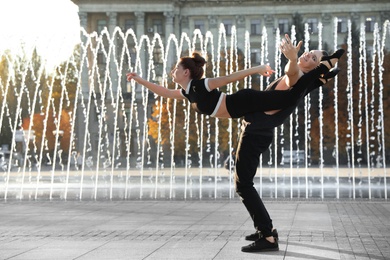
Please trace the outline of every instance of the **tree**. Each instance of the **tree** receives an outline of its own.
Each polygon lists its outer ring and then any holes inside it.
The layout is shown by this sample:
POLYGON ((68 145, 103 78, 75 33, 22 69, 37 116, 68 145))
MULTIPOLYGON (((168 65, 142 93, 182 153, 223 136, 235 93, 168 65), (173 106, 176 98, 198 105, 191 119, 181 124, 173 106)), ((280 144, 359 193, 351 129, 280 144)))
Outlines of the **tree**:
MULTIPOLYGON (((352 58, 352 62, 348 65, 347 55, 343 55, 337 65, 341 70, 338 76, 338 84, 337 88, 338 92, 337 107, 338 111, 334 111, 335 105, 334 101, 335 93, 332 88, 333 82, 328 83, 324 88, 323 113, 323 143, 328 149, 325 155, 325 163, 334 161, 332 153, 336 142, 335 125, 335 114, 338 114, 338 131, 337 136, 340 164, 344 164, 351 163, 351 149, 354 148, 355 154, 355 163, 366 164, 367 160, 371 160, 371 166, 376 165, 376 157, 382 157, 381 149, 389 150, 390 146, 388 141, 382 148, 382 140, 378 140, 380 131, 381 120, 380 116, 382 111, 384 115, 384 122, 387 122, 390 109, 389 106, 389 86, 390 74, 388 69, 383 70, 383 79, 379 79, 378 54, 375 61, 369 57, 363 61, 367 64, 366 74, 359 66, 360 62, 359 43, 359 31, 352 22, 351 31, 351 40, 352 46, 347 44, 347 39, 345 39, 346 43, 341 47, 347 51, 352 58), (383 84, 383 111, 379 108, 381 101, 379 98, 379 83, 383 84), (361 83, 359 77, 367 77, 367 84, 361 83), (367 158, 367 145, 369 145, 370 153, 372 158, 367 158), (367 141, 367 128, 366 119, 369 119, 368 134, 369 138, 367 141), (350 72, 350 78, 351 82, 348 82, 348 73, 350 72), (374 71, 371 66, 376 63, 374 71), (353 118, 353 125, 349 125, 353 118), (351 88, 347 89, 349 84, 351 84, 351 88), (354 106, 350 107, 350 101, 354 106)), ((314 119, 311 135, 313 136, 312 146, 318 148, 320 138, 319 133, 319 121, 314 119)), ((384 52, 383 68, 390 68, 390 61, 389 53, 384 52)), ((315 150, 315 160, 317 160, 319 155, 319 150, 315 150)), ((388 131, 384 131, 386 141, 389 137, 388 131)))
POLYGON ((10 114, 14 111, 7 106, 7 102, 16 103, 11 101, 15 99, 15 95, 8 94, 7 88, 10 88, 10 76, 11 65, 9 61, 10 59, 10 54, 8 50, 1 56, 0 67, 0 82, 1 86, 0 91, 0 122, 1 126, 0 131, 0 144, 6 144, 10 145, 10 140, 12 140, 12 132, 9 126, 9 122, 15 116, 10 114))
POLYGON ((0 76, 1 85, 0 92, 1 121, 0 144, 12 145, 13 135, 14 130, 34 130, 36 138, 34 142, 35 146, 39 149, 46 149, 53 150, 52 131, 57 128, 51 125, 57 121, 60 114, 60 129, 65 131, 64 135, 61 141, 62 150, 68 151, 70 146, 69 142, 70 136, 70 116, 74 109, 77 84, 78 53, 75 51, 74 58, 67 61, 61 64, 54 70, 52 74, 48 74, 39 54, 34 50, 30 58, 26 55, 18 56, 13 56, 10 54, 1 56, 0 69, 1 67, 0 76), (41 142, 44 134, 47 138, 48 142, 41 142), (44 121, 47 120, 46 132, 44 133, 44 121), (41 147, 45 143, 46 147, 41 147))
POLYGON ((3 55, 1 75, 0 75, 2 83, 1 94, 2 97, 1 104, 2 127, 0 135, 0 143, 11 145, 12 138, 14 129, 20 129, 24 118, 34 113, 33 109, 37 109, 38 105, 33 108, 34 101, 40 98, 37 95, 40 89, 46 84, 44 76, 45 74, 45 70, 41 62, 41 58, 34 49, 31 57, 27 57, 26 55, 21 56, 3 55))
MULTIPOLYGON (((38 113, 33 115, 32 120, 28 117, 24 118, 22 125, 23 129, 28 129, 32 122, 32 129, 35 133, 35 144, 39 152, 42 149, 46 149, 50 152, 54 151, 56 141, 55 138, 56 137, 55 132, 52 132, 57 130, 56 119, 56 114, 49 110, 47 119, 45 114, 38 113), (47 142, 42 142, 42 138, 46 138, 47 142), (41 147, 42 144, 47 147, 41 147)), ((64 109, 61 113, 61 118, 59 130, 65 131, 61 137, 60 146, 64 151, 68 151, 69 147, 70 133, 71 128, 69 115, 64 109)))

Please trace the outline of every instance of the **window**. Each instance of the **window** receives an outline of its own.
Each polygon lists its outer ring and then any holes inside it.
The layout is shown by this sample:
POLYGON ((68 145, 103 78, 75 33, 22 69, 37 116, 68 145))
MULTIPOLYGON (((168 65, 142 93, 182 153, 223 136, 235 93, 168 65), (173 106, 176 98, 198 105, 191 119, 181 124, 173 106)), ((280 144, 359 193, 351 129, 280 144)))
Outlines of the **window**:
POLYGON ((261 35, 261 21, 258 19, 253 19, 255 20, 251 20, 251 35, 261 35))
POLYGON ((279 31, 280 29, 280 34, 284 34, 289 32, 289 20, 287 19, 279 19, 278 23, 279 31))
POLYGON ((231 32, 233 23, 231 19, 225 19, 227 20, 223 20, 222 23, 224 24, 226 32, 226 35, 231 35, 231 32))
POLYGON ((260 64, 260 49, 252 49, 251 52, 251 64, 260 64))
POLYGON ((373 32, 374 30, 375 18, 373 17, 367 17, 365 21, 365 31, 368 32, 373 32))
POLYGON ((318 33, 318 19, 316 18, 309 18, 308 17, 307 22, 309 28, 309 32, 312 33, 318 33))
POLYGON ((131 83, 132 82, 126 81, 126 88, 124 92, 127 93, 131 93, 132 92, 132 88, 131 83))
POLYGON ((131 39, 132 41, 132 37, 128 37, 127 49, 128 49, 130 57, 126 56, 128 55, 126 53, 124 59, 124 64, 126 65, 130 65, 130 63, 133 67, 135 66, 136 58, 137 55, 135 47, 133 42, 130 42, 131 39))
POLYGON ((103 31, 106 26, 107 28, 107 21, 105 20, 98 20, 97 23, 97 32, 99 33, 103 31))
POLYGON ((366 54, 367 60, 368 61, 372 61, 373 59, 373 52, 374 54, 373 50, 373 46, 367 46, 366 54))
POLYGON ((347 32, 347 19, 345 18, 338 18, 337 31, 339 33, 343 33, 347 32))
POLYGON ((163 32, 163 24, 161 19, 154 19, 153 21, 153 25, 154 33, 162 34, 163 32))
POLYGON ((125 21, 124 32, 125 32, 130 29, 133 29, 135 32, 135 21, 132 19, 126 19, 125 21))
POLYGON ((97 55, 97 64, 100 65, 105 65, 106 63, 106 59, 105 55, 101 52, 98 52, 97 55))
POLYGON ((155 64, 157 64, 162 63, 163 55, 162 57, 162 52, 160 48, 155 48, 153 51, 153 60, 155 64))
POLYGON ((204 20, 195 20, 194 23, 194 29, 199 29, 203 34, 205 31, 205 25, 204 20))

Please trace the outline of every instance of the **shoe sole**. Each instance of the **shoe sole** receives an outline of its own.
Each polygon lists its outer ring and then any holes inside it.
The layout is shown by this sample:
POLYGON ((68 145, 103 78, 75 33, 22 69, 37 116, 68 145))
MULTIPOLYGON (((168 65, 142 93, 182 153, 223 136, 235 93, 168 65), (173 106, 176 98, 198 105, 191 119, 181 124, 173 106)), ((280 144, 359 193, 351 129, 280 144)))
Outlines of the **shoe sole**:
POLYGON ((245 238, 246 241, 255 241, 259 239, 260 238, 252 238, 254 239, 250 238, 245 238))
POLYGON ((278 246, 277 248, 269 248, 254 250, 245 250, 241 249, 242 252, 249 253, 264 252, 279 251, 279 250, 278 246))

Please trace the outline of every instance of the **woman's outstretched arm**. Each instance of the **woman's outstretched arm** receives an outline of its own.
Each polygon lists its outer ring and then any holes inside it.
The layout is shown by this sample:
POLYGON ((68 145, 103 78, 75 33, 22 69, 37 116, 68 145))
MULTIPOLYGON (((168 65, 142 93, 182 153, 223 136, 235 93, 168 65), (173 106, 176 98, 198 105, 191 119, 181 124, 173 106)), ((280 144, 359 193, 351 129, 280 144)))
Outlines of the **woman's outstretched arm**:
POLYGON ((288 62, 285 67, 285 76, 286 84, 289 88, 290 87, 294 86, 299 79, 303 74, 299 68, 298 63, 298 53, 303 43, 301 40, 296 47, 294 45, 291 41, 291 40, 287 34, 285 34, 285 39, 283 39, 280 45, 280 49, 284 55, 288 60, 288 62))
POLYGON ((140 77, 137 73, 132 72, 126 74, 128 82, 129 81, 134 80, 139 84, 143 85, 144 86, 154 93, 158 95, 166 98, 179 99, 184 99, 184 97, 180 94, 181 90, 177 89, 176 90, 170 89, 164 87, 148 81, 140 77))
POLYGON ((268 77, 272 75, 274 72, 269 65, 261 65, 247 69, 241 70, 228 75, 214 78, 210 78, 208 79, 208 83, 210 90, 211 90, 224 86, 228 84, 242 79, 250 75, 257 74, 268 77))

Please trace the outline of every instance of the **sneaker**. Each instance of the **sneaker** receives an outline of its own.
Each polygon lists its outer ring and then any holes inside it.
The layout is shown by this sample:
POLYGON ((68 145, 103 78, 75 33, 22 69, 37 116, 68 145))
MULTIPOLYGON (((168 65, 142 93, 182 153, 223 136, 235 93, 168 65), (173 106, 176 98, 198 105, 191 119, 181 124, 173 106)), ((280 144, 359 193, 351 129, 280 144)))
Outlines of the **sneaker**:
POLYGON ((255 233, 245 236, 245 240, 251 241, 255 241, 261 238, 262 236, 261 232, 260 231, 256 231, 255 233))
POLYGON ((330 72, 328 72, 319 78, 325 80, 325 82, 326 84, 329 80, 334 78, 340 71, 340 69, 336 67, 333 68, 328 71, 330 72))
MULTIPOLYGON (((245 237, 245 240, 251 241, 255 241, 263 237, 260 231, 256 231, 255 233, 248 235, 245 237)), ((278 240, 278 233, 276 229, 275 228, 272 232, 273 237, 277 240, 278 240)))
POLYGON ((279 249, 278 243, 276 239, 274 243, 272 243, 270 242, 264 238, 261 238, 246 246, 243 246, 241 249, 242 252, 259 252, 274 251, 278 251, 279 249))

